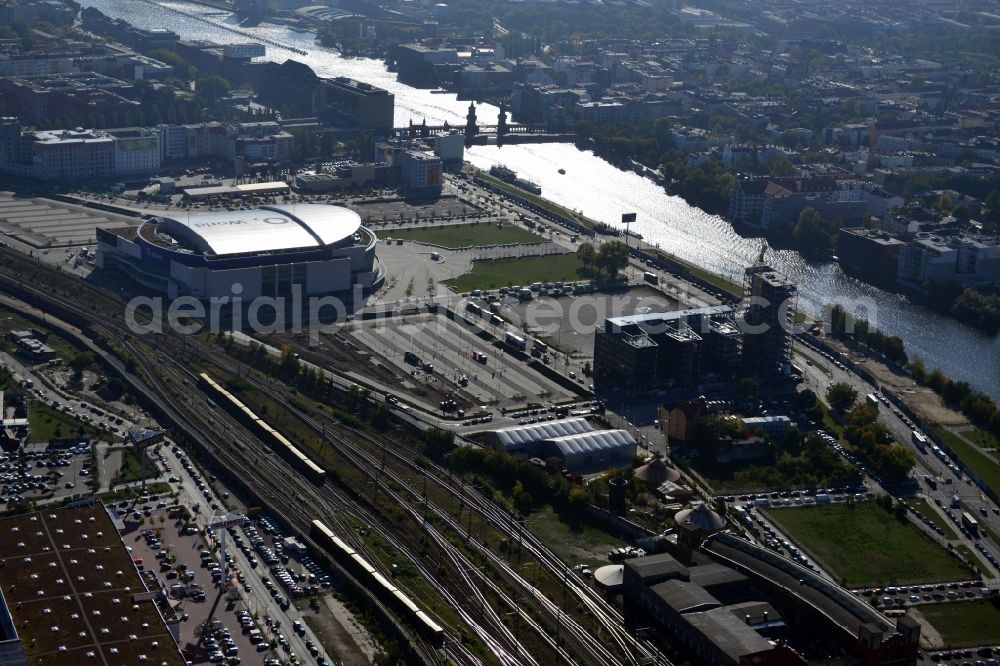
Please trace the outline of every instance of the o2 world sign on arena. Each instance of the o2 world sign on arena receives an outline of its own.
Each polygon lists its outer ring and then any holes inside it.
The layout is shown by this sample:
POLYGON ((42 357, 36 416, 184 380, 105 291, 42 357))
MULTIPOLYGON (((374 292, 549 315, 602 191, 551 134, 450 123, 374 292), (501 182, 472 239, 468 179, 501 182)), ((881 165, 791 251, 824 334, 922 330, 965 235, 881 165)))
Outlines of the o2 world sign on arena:
POLYGON ((194 222, 191 226, 198 229, 207 228, 228 226, 247 225, 252 225, 258 221, 271 225, 279 225, 288 224, 290 220, 282 217, 268 217, 264 218, 256 218, 251 221, 238 219, 230 220, 223 220, 203 222, 194 222))

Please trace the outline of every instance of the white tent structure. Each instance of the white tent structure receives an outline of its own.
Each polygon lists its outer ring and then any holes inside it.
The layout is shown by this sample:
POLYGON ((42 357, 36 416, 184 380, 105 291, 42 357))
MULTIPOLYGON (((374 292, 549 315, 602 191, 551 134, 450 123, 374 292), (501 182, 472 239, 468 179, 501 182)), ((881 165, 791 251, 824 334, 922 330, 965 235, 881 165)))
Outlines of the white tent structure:
POLYGON ((592 432, 593 428, 585 418, 572 418, 497 430, 485 434, 486 440, 494 446, 500 447, 509 452, 516 452, 531 448, 546 440, 578 434, 592 432))
POLYGON ((623 430, 603 430, 564 436, 548 439, 543 442, 543 449, 548 456, 556 456, 562 458, 567 469, 574 470, 601 468, 616 464, 625 464, 635 456, 637 444, 631 434, 623 430))
POLYGON ((507 452, 546 458, 560 458, 567 469, 578 470, 604 468, 614 464, 625 464, 636 454, 637 441, 625 430, 595 430, 585 418, 571 418, 497 430, 485 434, 486 442, 498 448, 502 447, 507 452))

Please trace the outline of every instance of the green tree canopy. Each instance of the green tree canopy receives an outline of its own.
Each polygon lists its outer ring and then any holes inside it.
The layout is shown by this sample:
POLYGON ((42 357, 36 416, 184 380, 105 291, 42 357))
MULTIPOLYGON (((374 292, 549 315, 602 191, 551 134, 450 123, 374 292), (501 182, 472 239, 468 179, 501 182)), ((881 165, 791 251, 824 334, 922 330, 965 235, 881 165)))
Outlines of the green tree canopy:
POLYGON ((858 395, 857 390, 849 384, 844 382, 837 382, 827 390, 827 400, 833 410, 839 413, 846 413, 854 405, 858 395))
POLYGON ((211 74, 198 78, 196 82, 196 93, 199 98, 206 102, 214 102, 226 95, 231 89, 230 83, 224 78, 216 74, 211 74))
POLYGON ((595 262, 596 266, 609 276, 613 278, 617 273, 628 265, 629 253, 629 247, 622 241, 613 240, 603 244, 595 257, 595 262))

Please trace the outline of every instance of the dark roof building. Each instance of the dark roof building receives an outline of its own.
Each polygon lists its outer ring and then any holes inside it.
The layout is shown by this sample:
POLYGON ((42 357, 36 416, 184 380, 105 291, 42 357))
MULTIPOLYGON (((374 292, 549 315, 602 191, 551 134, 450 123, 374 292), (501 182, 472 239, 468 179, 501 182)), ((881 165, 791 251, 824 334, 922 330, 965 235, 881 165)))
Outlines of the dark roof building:
POLYGON ((40 663, 54 663, 77 664, 159 664, 179 666, 185 662, 173 637, 139 575, 113 521, 100 502, 89 503, 13 516, 0 520, 0 584, 5 602, 0 613, 0 663, 5 653, 14 655, 13 664, 40 663), (18 662, 17 647, 21 648, 26 659, 18 662))
POLYGON ((623 565, 623 589, 625 605, 660 627, 687 650, 690 662, 715 666, 791 666, 846 659, 869 666, 914 666, 920 637, 920 625, 906 615, 894 623, 862 600, 835 584, 777 554, 722 531, 690 546, 687 566, 673 555, 664 553, 625 561, 623 565))

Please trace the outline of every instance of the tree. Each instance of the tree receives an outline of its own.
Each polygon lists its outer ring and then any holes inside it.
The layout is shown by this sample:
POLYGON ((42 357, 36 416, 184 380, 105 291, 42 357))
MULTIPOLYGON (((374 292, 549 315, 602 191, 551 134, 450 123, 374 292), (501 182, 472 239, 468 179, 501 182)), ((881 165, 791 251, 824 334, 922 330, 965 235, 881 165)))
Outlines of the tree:
POLYGON ((514 506, 522 515, 527 513, 531 508, 533 500, 531 494, 527 491, 525 489, 521 481, 517 480, 514 485, 512 495, 514 506))
POLYGON ((746 377, 739 380, 736 387, 738 392, 746 399, 751 399, 756 395, 758 388, 757 384, 751 377, 746 377))
POLYGON ((83 375, 83 371, 93 365, 94 361, 94 357, 92 353, 88 352, 78 352, 73 358, 69 364, 73 371, 73 379, 79 381, 83 375))
POLYGON ((611 277, 615 277, 621 269, 625 268, 628 264, 629 254, 629 247, 621 241, 613 240, 603 244, 595 257, 595 262, 598 268, 611 277))
POLYGON ((833 410, 839 413, 846 413, 854 404, 858 396, 857 390, 849 384, 844 382, 839 382, 831 386, 827 393, 827 400, 833 410))
POLYGON ((596 256, 596 252, 593 244, 589 242, 584 242, 579 245, 577 251, 577 257, 585 270, 589 273, 592 269, 596 256))
POLYGON ((216 74, 211 74, 198 78, 196 82, 196 95, 205 102, 214 102, 226 95, 231 89, 230 83, 222 77, 216 74))
POLYGON ((782 158, 774 161, 771 165, 770 170, 770 174, 776 177, 791 176, 795 174, 795 167, 788 159, 782 158))
POLYGON ((872 425, 877 424, 878 414, 877 406, 864 402, 855 405, 848 410, 845 417, 849 427, 860 428, 872 425))
POLYGON ((971 212, 967 205, 963 203, 956 206, 951 212, 952 216, 961 223, 965 224, 969 222, 971 218, 971 212))
POLYGON ((825 221, 821 215, 816 209, 810 207, 804 209, 800 214, 798 220, 792 229, 792 238, 801 249, 808 251, 824 253, 830 251, 834 246, 836 225, 825 221))

